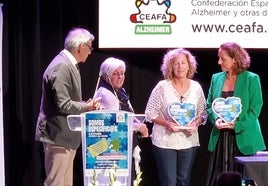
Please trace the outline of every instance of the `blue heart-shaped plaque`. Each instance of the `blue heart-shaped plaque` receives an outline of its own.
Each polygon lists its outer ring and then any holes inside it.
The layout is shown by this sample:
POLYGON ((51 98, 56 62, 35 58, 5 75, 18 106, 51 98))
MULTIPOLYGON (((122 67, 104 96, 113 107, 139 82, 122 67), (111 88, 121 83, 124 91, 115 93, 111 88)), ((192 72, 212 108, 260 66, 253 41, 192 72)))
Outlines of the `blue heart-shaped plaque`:
POLYGON ((242 109, 241 99, 238 97, 229 97, 225 98, 216 98, 212 103, 212 108, 213 112, 223 120, 228 123, 230 122, 234 122, 239 115, 241 113, 242 109))
POLYGON ((171 104, 170 105, 168 108, 168 112, 170 116, 174 121, 180 125, 184 126, 192 122, 196 115, 196 108, 194 104, 188 103, 183 103, 175 102, 171 104))

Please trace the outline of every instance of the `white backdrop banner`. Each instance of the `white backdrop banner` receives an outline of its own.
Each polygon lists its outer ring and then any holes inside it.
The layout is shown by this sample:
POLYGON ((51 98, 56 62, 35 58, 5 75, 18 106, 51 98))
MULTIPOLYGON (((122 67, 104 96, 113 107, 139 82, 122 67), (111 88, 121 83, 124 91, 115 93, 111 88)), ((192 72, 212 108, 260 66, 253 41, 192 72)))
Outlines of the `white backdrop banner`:
POLYGON ((197 48, 218 48, 224 42, 237 42, 242 46, 246 48, 267 48, 268 38, 268 24, 267 20, 268 14, 268 0, 111 0, 99 0, 99 48, 165 48, 174 47, 197 48))

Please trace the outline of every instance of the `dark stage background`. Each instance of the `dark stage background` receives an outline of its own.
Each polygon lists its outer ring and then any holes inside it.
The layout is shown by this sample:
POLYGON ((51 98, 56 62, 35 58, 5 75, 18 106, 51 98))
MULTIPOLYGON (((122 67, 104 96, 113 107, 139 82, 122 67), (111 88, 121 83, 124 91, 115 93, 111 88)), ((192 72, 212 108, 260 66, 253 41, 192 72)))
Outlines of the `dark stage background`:
MULTIPOLYGON (((37 116, 39 109, 41 90, 41 80, 43 72, 50 61, 63 47, 64 39, 69 29, 75 26, 82 26, 92 31, 96 37, 94 44, 95 49, 86 63, 81 65, 83 96, 85 100, 93 95, 97 79, 100 64, 106 57, 111 56, 119 57, 127 62, 126 82, 125 87, 130 94, 132 103, 137 113, 143 113, 148 98, 153 87, 162 77, 159 69, 165 49, 98 49, 98 1, 93 0, 4 0, 3 10, 4 20, 3 53, 3 82, 4 116, 5 161, 6 186, 41 186, 44 176, 43 157, 41 144, 34 141, 34 135, 37 116)), ((268 139, 267 115, 268 103, 267 97, 268 89, 267 82, 268 49, 248 49, 252 59, 252 65, 250 70, 259 74, 262 81, 264 104, 260 118, 262 131, 267 145, 268 139)), ((202 85, 206 95, 211 75, 221 70, 217 64, 217 49, 197 49, 189 49, 196 56, 199 63, 198 72, 195 77, 202 85)), ((205 126, 200 127, 200 139, 201 145, 198 151, 191 178, 192 186, 203 186, 205 180, 209 155, 207 151, 207 144, 211 127, 209 123, 205 126)), ((143 140, 144 165, 143 186, 157 186, 157 181, 153 159, 150 149, 150 139, 143 140)), ((82 186, 83 181, 81 159, 79 152, 75 163, 75 186, 82 186)))

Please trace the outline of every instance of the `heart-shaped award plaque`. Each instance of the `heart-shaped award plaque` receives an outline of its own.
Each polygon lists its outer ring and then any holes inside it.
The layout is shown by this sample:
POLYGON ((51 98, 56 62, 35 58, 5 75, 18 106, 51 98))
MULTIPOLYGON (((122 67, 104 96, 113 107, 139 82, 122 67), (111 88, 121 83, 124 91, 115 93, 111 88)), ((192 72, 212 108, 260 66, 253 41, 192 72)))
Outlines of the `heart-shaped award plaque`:
POLYGON ((168 108, 168 112, 170 116, 174 121, 180 125, 185 126, 191 122, 192 122, 196 115, 196 108, 194 104, 188 103, 182 103, 182 104, 178 102, 175 102, 171 104, 170 105, 168 108))
POLYGON ((227 123, 232 122, 234 122, 239 115, 241 113, 242 109, 241 99, 238 97, 228 97, 226 98, 216 98, 212 103, 212 109, 214 113, 227 123))

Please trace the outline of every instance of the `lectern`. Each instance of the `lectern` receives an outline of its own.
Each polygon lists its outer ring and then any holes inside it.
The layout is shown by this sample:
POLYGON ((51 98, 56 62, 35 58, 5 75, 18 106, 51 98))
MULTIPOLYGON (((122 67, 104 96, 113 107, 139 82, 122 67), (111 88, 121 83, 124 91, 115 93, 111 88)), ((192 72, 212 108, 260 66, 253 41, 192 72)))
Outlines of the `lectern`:
POLYGON ((84 179, 84 186, 91 186, 94 179, 98 181, 98 186, 109 186, 110 181, 109 178, 109 173, 116 165, 116 176, 118 181, 124 186, 131 186, 132 146, 133 132, 144 119, 144 115, 140 114, 135 114, 123 111, 105 110, 101 110, 99 111, 94 111, 83 113, 79 115, 69 115, 67 118, 70 130, 81 132, 82 142, 83 169, 84 179))

